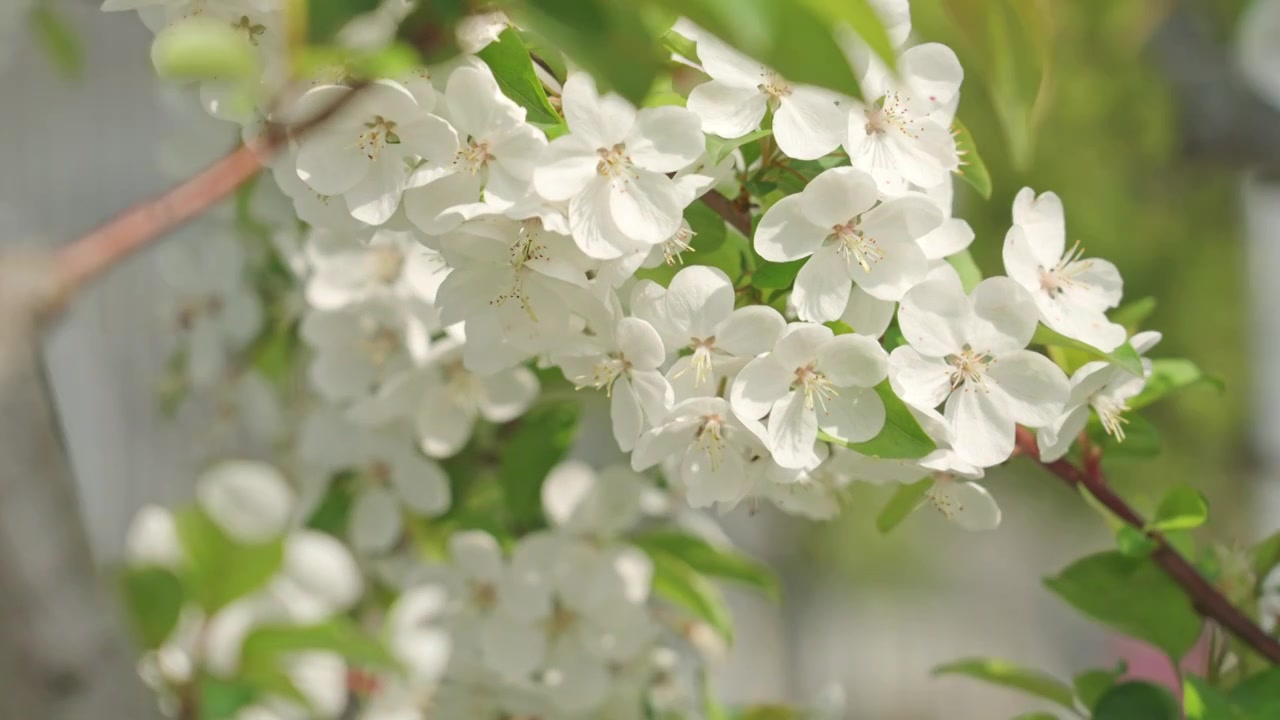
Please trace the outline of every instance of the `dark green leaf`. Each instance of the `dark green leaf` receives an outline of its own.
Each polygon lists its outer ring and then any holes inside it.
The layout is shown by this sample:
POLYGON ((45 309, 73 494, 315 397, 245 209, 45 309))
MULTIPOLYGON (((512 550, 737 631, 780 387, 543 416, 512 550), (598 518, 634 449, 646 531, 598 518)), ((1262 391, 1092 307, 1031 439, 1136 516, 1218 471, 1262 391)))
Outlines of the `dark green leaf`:
POLYGON ((1155 298, 1149 296, 1122 305, 1110 313, 1109 317, 1112 321, 1125 327, 1131 334, 1140 330, 1144 322, 1158 306, 1155 298))
POLYGON ((786 289, 790 288, 800 270, 808 260, 808 257, 793 261, 778 263, 762 260, 757 260, 757 267, 751 279, 754 287, 762 289, 786 289))
POLYGON ((1116 541, 1119 551, 1127 557, 1136 558, 1143 558, 1149 556, 1158 545, 1156 541, 1135 527, 1126 524, 1121 526, 1116 532, 1116 541))
POLYGON ((483 49, 477 54, 491 69, 500 87, 507 96, 526 109, 528 121, 534 123, 557 124, 563 121, 549 101, 542 84, 535 73, 530 55, 515 30, 509 28, 501 33, 498 39, 483 49))
MULTIPOLYGON (((725 241, 727 236, 727 228, 726 223, 720 215, 704 203, 696 202, 685 209, 684 216, 694 234, 690 242, 691 249, 695 254, 699 252, 709 253, 717 251, 725 241)), ((727 273, 732 279, 737 273, 727 273)))
POLYGON ((887 533, 894 529, 909 515, 922 504, 928 491, 932 488, 934 481, 932 477, 926 477, 914 483, 902 485, 877 516, 875 525, 880 533, 887 533))
POLYGON ((1204 524, 1208 518, 1208 510, 1207 503, 1200 492, 1191 487, 1181 486, 1173 489, 1161 500, 1153 519, 1148 525, 1155 530, 1164 531, 1193 529, 1204 524))
POLYGON ((1183 688, 1183 706, 1186 720, 1249 720, 1247 716, 1220 691, 1212 686, 1204 679, 1189 675, 1185 677, 1183 688))
POLYGON ((1128 401, 1130 409, 1136 410, 1147 406, 1175 391, 1200 384, 1210 385, 1221 391, 1226 387, 1220 379, 1205 373, 1188 359, 1161 358, 1152 360, 1151 372, 1141 393, 1128 401))
POLYGON ((1046 586, 1079 611, 1122 632, 1146 641, 1164 650, 1170 657, 1181 658, 1199 639, 1202 622, 1188 598, 1177 584, 1149 559, 1129 558, 1115 551, 1091 555, 1075 562, 1057 576, 1045 579, 1046 586))
POLYGON ((959 274, 965 293, 971 293, 983 279, 983 275, 968 248, 960 252, 947 257, 946 259, 959 274))
POLYGON ((742 146, 759 140, 772 134, 772 129, 761 129, 746 134, 737 138, 727 139, 711 134, 707 134, 707 154, 712 164, 718 164, 736 149, 742 146))
POLYGON ((1004 660, 975 658, 956 661, 936 667, 933 671, 933 675, 956 674, 969 676, 986 682, 1021 691, 1056 703, 1070 709, 1074 709, 1074 692, 1066 684, 1042 672, 1026 668, 1004 660))
POLYGON ((730 642, 733 636, 732 620, 722 595, 714 585, 689 565, 673 555, 662 553, 652 558, 654 567, 653 590, 656 595, 685 610, 706 623, 730 642))
POLYGON ((377 9, 379 0, 304 0, 307 11, 307 39, 312 44, 323 44, 333 39, 350 20, 359 15, 377 9))
POLYGON ((1127 673, 1127 664, 1121 660, 1116 669, 1110 670, 1092 670, 1084 672, 1076 676, 1073 681, 1074 690, 1083 705, 1091 713, 1096 706, 1099 699, 1116 684, 1120 677, 1127 673))
POLYGON ((548 472, 565 457, 576 436, 579 416, 578 404, 570 402, 562 402, 533 409, 521 418, 502 448, 500 480, 504 492, 505 506, 512 524, 517 528, 529 530, 545 525, 541 507, 541 489, 548 472))
POLYGON ((876 437, 864 442, 850 443, 820 431, 819 436, 822 441, 834 443, 868 456, 886 459, 913 459, 923 457, 937 448, 936 444, 921 427, 903 401, 894 394, 887 379, 874 388, 885 406, 886 415, 884 427, 876 437))
POLYGON ((341 538, 346 538, 349 519, 356 497, 356 485, 355 478, 349 474, 341 474, 333 479, 323 498, 306 522, 307 527, 341 538))
POLYGON ((245 545, 232 540, 198 508, 192 508, 177 515, 176 521, 178 534, 184 550, 190 561, 189 589, 206 613, 213 613, 234 601, 263 587, 280 567, 283 559, 283 544, 279 540, 259 545, 245 545))
POLYGON ((54 67, 65 77, 77 79, 82 76, 84 64, 83 47, 80 39, 76 31, 56 8, 53 0, 46 0, 32 9, 31 22, 36 35, 54 67))
POLYGON ((700 538, 687 534, 669 531, 655 531, 631 538, 630 542, 644 550, 652 557, 661 554, 671 555, 703 575, 734 580, 757 587, 776 599, 780 591, 777 578, 771 569, 745 556, 732 551, 715 547, 700 538))
POLYGON ((1182 714, 1177 700, 1164 688, 1146 682, 1127 682, 1113 686, 1099 699, 1092 720, 1181 720, 1182 714))
POLYGON ((1059 347, 1081 351, 1087 355, 1092 360, 1099 360, 1109 362, 1139 377, 1143 375, 1143 367, 1141 358, 1131 345, 1127 342, 1110 353, 1106 353, 1083 342, 1062 335, 1044 325, 1039 325, 1031 341, 1032 344, 1048 347, 1059 347))
POLYGON ((607 0, 528 0, 512 10, 519 25, 539 34, 551 45, 559 48, 596 79, 602 92, 612 90, 634 103, 642 102, 665 60, 658 35, 652 32, 635 4, 614 2, 607 0))
POLYGON ((975 190, 983 199, 989 199, 992 191, 992 181, 988 170, 979 153, 971 133, 957 118, 953 123, 953 129, 956 139, 957 151, 960 157, 961 165, 957 171, 975 190))
POLYGON ((347 617, 337 617, 321 624, 302 626, 267 626, 255 628, 245 637, 241 655, 243 667, 256 669, 276 667, 283 656, 302 651, 329 651, 340 655, 354 665, 359 665, 391 668, 396 666, 396 661, 386 648, 347 617))
POLYGON ((184 602, 184 592, 180 579, 168 569, 157 567, 146 567, 126 570, 122 578, 122 585, 126 608, 143 647, 150 649, 158 648, 168 637, 178 622, 184 602))

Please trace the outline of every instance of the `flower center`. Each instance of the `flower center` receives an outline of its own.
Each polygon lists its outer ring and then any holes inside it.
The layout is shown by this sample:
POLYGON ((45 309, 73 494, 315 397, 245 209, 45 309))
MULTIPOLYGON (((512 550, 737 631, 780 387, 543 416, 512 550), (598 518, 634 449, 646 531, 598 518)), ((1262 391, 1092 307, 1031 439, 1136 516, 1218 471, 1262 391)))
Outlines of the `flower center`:
POLYGON ((1125 403, 1103 395, 1095 395, 1090 402, 1106 432, 1115 437, 1117 441, 1123 441, 1125 437, 1124 425, 1129 421, 1122 415, 1130 409, 1125 403))
POLYGON ((875 238, 865 236, 863 232, 858 226, 856 219, 852 219, 845 224, 833 226, 832 233, 828 238, 828 243, 835 243, 838 254, 849 264, 856 263, 869 273, 872 265, 882 260, 885 256, 883 251, 879 247, 875 238))
POLYGON ((682 252, 695 252, 691 247, 691 238, 697 234, 690 227, 682 226, 669 238, 661 244, 666 264, 672 266, 679 264, 683 265, 682 252))
POLYGON ((545 622, 545 628, 548 635, 553 639, 562 636, 572 628, 578 620, 578 615, 571 610, 560 603, 556 602, 550 615, 545 622))
POLYGON ((695 386, 700 386, 709 379, 713 370, 713 354, 716 350, 715 343, 717 339, 713 336, 705 338, 691 338, 691 345, 693 352, 690 361, 695 374, 695 386))
POLYGON ((474 176, 485 168, 489 162, 493 158, 487 141, 478 141, 474 138, 468 138, 468 145, 458 151, 455 162, 462 170, 474 176))
POLYGON ((726 446, 725 433, 725 421, 721 415, 714 413, 702 416, 701 420, 694 433, 696 447, 707 455, 710 464, 713 471, 718 470, 722 461, 724 451, 726 446))
POLYGON ((395 282, 400 277, 405 260, 404 254, 398 248, 391 246, 380 246, 373 249, 373 275, 378 282, 385 285, 389 285, 395 282))
POLYGON ((948 520, 953 520, 956 514, 964 511, 964 506, 950 494, 942 494, 939 489, 955 481, 955 474, 948 472, 940 471, 933 473, 934 484, 926 494, 931 505, 948 520))
POLYGON ((950 377, 952 391, 963 384, 967 390, 973 387, 987 391, 985 376, 989 365, 996 361, 988 353, 973 351, 967 343, 959 354, 950 355, 945 358, 947 362, 951 367, 950 377))
POLYGON ((251 44, 257 47, 259 37, 264 34, 267 30, 266 26, 260 23, 253 23, 247 15, 242 15, 239 20, 231 25, 233 30, 244 33, 251 44))
POLYGON ((774 100, 779 100, 792 94, 792 85, 776 72, 768 69, 762 69, 761 74, 762 81, 757 87, 761 92, 767 95, 774 100))
POLYGON ((385 325, 379 325, 365 333, 362 345, 371 363, 375 366, 383 366, 401 347, 400 337, 396 330, 385 325))
POLYGON ((382 115, 377 115, 370 121, 363 124, 364 129, 357 138, 357 147, 371 161, 377 160, 383 148, 387 145, 398 145, 401 141, 399 137, 395 132, 396 122, 385 119, 382 115))
POLYGON ((597 152, 599 159, 597 166, 597 174, 611 178, 617 178, 627 173, 631 165, 631 159, 626 153, 625 143, 619 143, 610 148, 600 148, 597 152))
POLYGON ((896 91, 887 94, 874 105, 865 110, 866 123, 865 128, 866 135, 886 135, 890 130, 895 130, 910 137, 915 137, 910 128, 910 122, 906 116, 904 104, 896 91))
POLYGON ((816 404, 822 407, 823 412, 826 412, 826 402, 838 394, 830 380, 821 372, 816 369, 816 363, 809 364, 795 369, 792 390, 803 391, 805 395, 805 402, 807 410, 813 410, 816 404))
POLYGON ((1056 266, 1049 268, 1040 267, 1040 289, 1052 298, 1063 294, 1070 287, 1078 283, 1076 276, 1090 269, 1093 261, 1082 259, 1084 250, 1077 241, 1063 256, 1056 266))
POLYGON ((546 247, 540 242, 542 227, 540 221, 533 219, 522 222, 516 238, 509 250, 509 258, 513 271, 511 285, 492 300, 490 304, 499 306, 512 299, 518 301, 523 309, 534 322, 538 322, 538 318, 532 306, 530 298, 524 286, 525 279, 530 271, 525 266, 530 260, 547 260, 546 247))
POLYGON ((618 378, 629 372, 632 368, 631 362, 618 352, 614 352, 607 355, 593 365, 590 376, 582 375, 574 379, 578 383, 575 389, 582 389, 586 387, 592 387, 606 390, 606 395, 611 397, 612 386, 618 378))
POLYGON ((392 469, 390 464, 383 460, 375 460, 369 464, 365 471, 365 478, 372 484, 378 486, 385 486, 389 484, 391 479, 392 469))

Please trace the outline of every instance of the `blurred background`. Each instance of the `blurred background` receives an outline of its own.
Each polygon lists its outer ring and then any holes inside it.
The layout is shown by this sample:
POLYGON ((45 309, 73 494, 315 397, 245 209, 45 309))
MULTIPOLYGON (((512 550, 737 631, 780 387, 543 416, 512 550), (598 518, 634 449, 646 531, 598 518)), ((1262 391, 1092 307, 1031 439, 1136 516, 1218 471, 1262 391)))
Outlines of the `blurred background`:
MULTIPOLYGON (((1190 483, 1210 496, 1217 540, 1245 543, 1280 524, 1280 240, 1280 0, 1045 0, 1048 22, 1029 49, 1036 63, 999 69, 965 20, 963 0, 912 0, 915 36, 954 46, 969 72, 959 113, 975 137, 995 184, 989 201, 957 184, 957 210, 976 230, 973 252, 984 271, 997 273, 1013 196, 1023 185, 1058 192, 1066 205, 1069 238, 1123 270, 1127 300, 1153 296, 1158 304, 1147 325, 1165 333, 1154 355, 1187 357, 1225 381, 1226 391, 1191 390, 1146 411, 1163 440, 1159 458, 1108 462, 1109 477, 1141 508, 1174 484, 1190 483), (1027 81, 1027 71, 1043 82, 1030 112, 1036 133, 1010 132, 1003 91, 1027 81), (1240 51, 1241 27, 1253 36, 1240 51)), ((740 702, 812 701, 840 686, 851 718, 981 720, 1043 709, 1032 701, 959 679, 929 677, 933 665, 968 655, 1003 657, 1066 676, 1087 668, 1113 664, 1118 645, 1044 591, 1039 579, 1110 541, 1104 525, 1079 499, 1028 463, 1016 460, 990 474, 988 486, 1003 507, 1004 523, 994 533, 966 534, 924 509, 887 538, 876 533, 873 518, 888 495, 882 488, 858 488, 843 519, 823 526, 744 508, 722 519, 729 534, 749 551, 778 567, 787 588, 782 606, 734 591, 739 638, 719 673, 726 697, 740 702)), ((69 82, 50 68, 41 51, 21 33, 0 76, 0 225, 5 243, 22 236, 53 244, 75 236, 130 202, 167 186, 182 167, 195 167, 228 141, 157 85, 148 58, 149 35, 131 13, 104 14, 85 1, 63 3, 88 56, 83 78, 69 82)), ((190 408, 174 420, 160 414, 155 395, 169 349, 155 298, 163 291, 152 258, 144 254, 93 288, 49 342, 48 363, 82 492, 87 523, 103 563, 118 557, 130 515, 145 502, 171 503, 187 498, 195 471, 210 458, 211 408, 190 408)), ((584 433, 581 446, 590 455, 607 439, 584 433)))

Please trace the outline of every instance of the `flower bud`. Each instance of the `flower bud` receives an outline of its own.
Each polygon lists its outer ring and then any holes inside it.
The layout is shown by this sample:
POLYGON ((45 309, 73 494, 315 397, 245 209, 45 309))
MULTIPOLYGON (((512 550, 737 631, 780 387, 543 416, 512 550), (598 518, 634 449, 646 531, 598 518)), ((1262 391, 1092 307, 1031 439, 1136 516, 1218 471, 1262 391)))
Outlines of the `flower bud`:
POLYGON ((280 472, 269 464, 253 461, 224 461, 207 470, 198 482, 196 490, 197 499, 203 511, 233 539, 246 544, 259 544, 277 537, 283 533, 289 521, 295 496, 280 472))

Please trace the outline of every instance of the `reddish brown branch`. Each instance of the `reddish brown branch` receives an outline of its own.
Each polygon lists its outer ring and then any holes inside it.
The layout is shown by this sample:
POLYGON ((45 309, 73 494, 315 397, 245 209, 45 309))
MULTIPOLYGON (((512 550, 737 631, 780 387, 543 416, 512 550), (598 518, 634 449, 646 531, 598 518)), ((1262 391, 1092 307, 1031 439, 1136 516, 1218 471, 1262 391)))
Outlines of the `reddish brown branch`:
POLYGON ((1146 531, 1146 521, 1122 498, 1107 485, 1096 457, 1087 463, 1088 472, 1063 459, 1050 462, 1040 461, 1038 447, 1034 434, 1020 426, 1017 431, 1017 447, 1075 490, 1083 487, 1112 513, 1128 524, 1144 532, 1158 544, 1151 557, 1190 597, 1197 611, 1206 618, 1214 621, 1262 656, 1276 664, 1280 664, 1280 643, 1255 623, 1200 574, 1195 567, 1172 547, 1159 532, 1146 531))
POLYGON ((316 115, 290 127, 271 125, 262 137, 244 144, 196 175, 155 197, 137 204, 58 251, 55 257, 57 283, 60 298, 64 299, 126 257, 167 232, 207 210, 261 170, 266 159, 286 143, 288 139, 305 133, 329 119, 360 91, 361 85, 354 89, 316 115))
POLYGON ((701 197, 702 202, 720 215, 732 226, 750 241, 752 235, 752 222, 749 214, 740 212, 730 199, 716 190, 711 190, 701 197))

